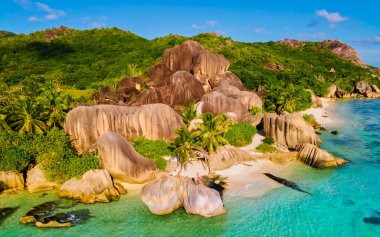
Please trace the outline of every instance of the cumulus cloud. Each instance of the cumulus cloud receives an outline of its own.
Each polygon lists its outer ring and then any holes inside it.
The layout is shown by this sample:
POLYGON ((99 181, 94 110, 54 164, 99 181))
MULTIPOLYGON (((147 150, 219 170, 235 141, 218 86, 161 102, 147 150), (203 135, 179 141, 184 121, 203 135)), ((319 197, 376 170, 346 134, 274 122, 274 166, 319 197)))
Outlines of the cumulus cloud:
POLYGON ((330 27, 333 28, 337 27, 337 24, 342 22, 347 21, 350 19, 346 17, 344 17, 338 12, 331 12, 331 13, 324 9, 320 10, 317 10, 315 13, 317 16, 325 19, 330 23, 330 27))
POLYGON ((100 22, 91 22, 90 25, 91 28, 101 28, 105 27, 105 24, 100 22))
POLYGON ((207 28, 203 25, 192 24, 191 27, 194 29, 204 29, 207 28))
POLYGON ((43 20, 35 16, 32 16, 28 18, 28 21, 33 22, 39 22, 43 20))
POLYGON ((369 39, 357 40, 352 42, 354 45, 363 46, 380 45, 380 36, 376 36, 374 37, 369 39))
POLYGON ((207 21, 206 24, 210 27, 214 27, 218 26, 218 22, 214 20, 209 20, 211 21, 207 21))
POLYGON ((66 12, 62 10, 57 9, 53 9, 46 4, 45 4, 38 2, 34 4, 38 9, 46 13, 44 16, 44 19, 47 21, 53 20, 57 20, 59 17, 67 15, 66 14, 66 12))

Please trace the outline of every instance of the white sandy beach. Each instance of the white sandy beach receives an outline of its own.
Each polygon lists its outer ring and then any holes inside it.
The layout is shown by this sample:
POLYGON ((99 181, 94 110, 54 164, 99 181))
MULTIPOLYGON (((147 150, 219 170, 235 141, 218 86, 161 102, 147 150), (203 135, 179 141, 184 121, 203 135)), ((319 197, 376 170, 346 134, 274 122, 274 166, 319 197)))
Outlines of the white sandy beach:
POLYGON ((326 126, 334 124, 335 125, 340 123, 341 121, 339 118, 335 117, 333 111, 336 107, 336 103, 334 99, 324 98, 319 98, 322 100, 323 108, 310 108, 304 111, 301 111, 300 114, 309 114, 313 115, 317 122, 323 126, 326 126))

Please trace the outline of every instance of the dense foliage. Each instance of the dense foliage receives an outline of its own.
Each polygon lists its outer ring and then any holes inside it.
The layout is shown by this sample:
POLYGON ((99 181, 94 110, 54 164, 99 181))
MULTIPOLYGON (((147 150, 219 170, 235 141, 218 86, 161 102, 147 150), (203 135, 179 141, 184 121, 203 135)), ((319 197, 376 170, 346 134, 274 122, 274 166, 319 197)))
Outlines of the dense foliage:
POLYGON ((370 70, 361 68, 346 60, 341 59, 327 50, 320 50, 318 42, 306 42, 299 48, 276 44, 272 42, 264 43, 246 43, 233 41, 229 38, 206 33, 190 37, 171 35, 151 40, 147 40, 132 33, 115 28, 86 30, 79 30, 71 29, 62 27, 38 31, 27 35, 21 34, 15 35, 5 32, 6 37, 0 37, 0 81, 10 86, 18 85, 29 79, 43 81, 57 81, 64 85, 65 90, 75 97, 79 94, 85 97, 94 92, 88 88, 96 90, 105 85, 115 86, 121 77, 141 75, 147 77, 152 66, 159 61, 164 50, 179 44, 190 38, 204 45, 207 49, 223 55, 231 61, 230 70, 240 77, 247 89, 256 89, 260 85, 264 86, 270 95, 265 105, 265 110, 280 112, 284 110, 301 110, 311 105, 310 96, 303 89, 311 89, 319 96, 324 95, 331 84, 336 84, 349 92, 357 81, 362 80, 379 85, 379 81, 370 70), (264 66, 269 63, 283 66, 285 70, 274 70, 264 66), (88 89, 81 92, 77 89, 88 89))
POLYGON ((167 165, 167 161, 162 157, 165 156, 169 156, 171 152, 169 148, 169 144, 163 141, 157 140, 150 140, 143 137, 140 137, 133 140, 133 145, 137 152, 144 156, 153 160, 154 160, 157 166, 160 170, 165 170, 165 169, 167 165))
POLYGON ((250 124, 246 122, 240 122, 229 126, 229 128, 225 136, 226 140, 230 143, 228 144, 238 147, 244 146, 250 144, 252 141, 253 136, 257 133, 256 127, 255 127, 250 124))
POLYGON ((57 128, 54 128, 43 135, 32 133, 25 134, 25 135, 4 131, 0 133, 0 170, 11 170, 15 171, 26 172, 29 166, 29 165, 37 163, 41 165, 46 175, 49 180, 59 182, 61 183, 73 177, 79 176, 91 169, 99 168, 99 162, 96 156, 88 154, 78 157, 74 152, 70 144, 69 138, 62 131, 57 128))
POLYGON ((266 143, 261 143, 260 145, 256 147, 256 150, 263 153, 271 153, 278 152, 278 150, 273 146, 266 143))
POLYGON ((273 145, 275 142, 273 138, 271 137, 266 137, 263 139, 263 143, 270 145, 273 145))

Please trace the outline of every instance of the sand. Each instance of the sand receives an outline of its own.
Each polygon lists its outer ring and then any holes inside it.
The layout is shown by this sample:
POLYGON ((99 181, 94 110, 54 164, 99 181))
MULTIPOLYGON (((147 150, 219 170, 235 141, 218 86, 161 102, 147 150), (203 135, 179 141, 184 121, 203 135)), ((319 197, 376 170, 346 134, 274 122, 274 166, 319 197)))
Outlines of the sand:
POLYGON ((326 126, 334 124, 335 125, 341 123, 342 121, 341 119, 336 117, 332 111, 337 107, 336 103, 333 99, 323 98, 319 98, 322 100, 323 108, 310 108, 304 111, 299 112, 302 114, 309 114, 313 115, 317 122, 323 126, 326 126))

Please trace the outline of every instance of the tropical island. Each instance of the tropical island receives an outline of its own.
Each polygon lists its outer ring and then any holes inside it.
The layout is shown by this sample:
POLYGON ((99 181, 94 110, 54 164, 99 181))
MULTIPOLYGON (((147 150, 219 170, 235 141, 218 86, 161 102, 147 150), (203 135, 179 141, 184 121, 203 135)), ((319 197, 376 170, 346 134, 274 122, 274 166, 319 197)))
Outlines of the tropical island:
MULTIPOLYGON (((244 177, 241 171, 263 165, 276 168, 287 162, 301 162, 317 169, 340 166, 348 162, 319 147, 322 143, 319 134, 324 131, 323 122, 327 115, 323 108, 331 99, 380 98, 380 70, 364 64, 352 47, 337 40, 328 40, 321 42, 306 42, 289 39, 265 43, 243 43, 211 32, 189 37, 174 35, 148 40, 132 33, 115 28, 87 30, 77 30, 62 26, 25 35, 1 32, 0 41, 0 193, 11 193, 26 189, 30 194, 55 190, 60 197, 88 203, 117 201, 131 189, 139 189, 141 200, 154 215, 167 215, 183 207, 187 213, 208 217, 218 216, 228 212, 223 203, 223 191, 239 187, 244 177)), ((54 215, 55 203, 45 203, 20 218, 20 223, 34 223, 39 227, 69 227, 80 221, 72 217, 77 213, 54 215)), ((258 169, 259 179, 269 179, 308 195, 310 192, 291 181, 258 169)), ((11 208, 3 213, 13 214, 11 208)))

